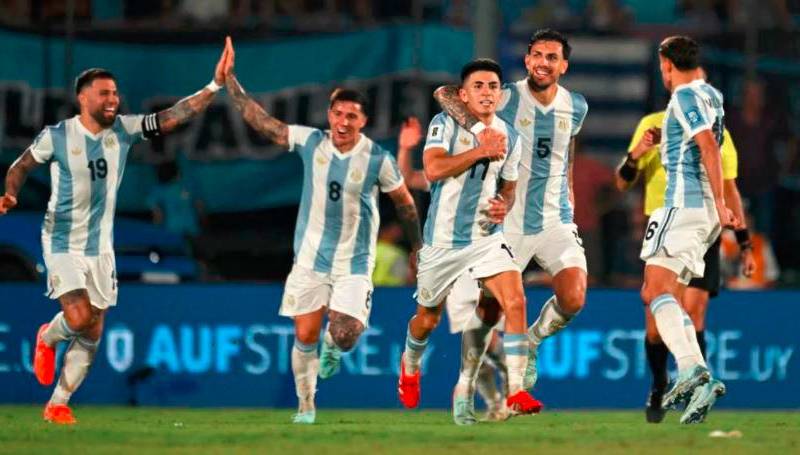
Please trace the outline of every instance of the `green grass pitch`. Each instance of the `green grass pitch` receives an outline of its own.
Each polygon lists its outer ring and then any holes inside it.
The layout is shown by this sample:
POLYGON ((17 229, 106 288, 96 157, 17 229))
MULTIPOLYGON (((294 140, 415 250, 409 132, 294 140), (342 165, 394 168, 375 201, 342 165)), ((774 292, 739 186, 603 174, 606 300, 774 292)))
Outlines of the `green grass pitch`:
POLYGON ((712 413, 705 425, 679 426, 677 412, 670 413, 662 424, 646 424, 641 411, 549 411, 537 416, 518 417, 502 423, 484 423, 470 427, 456 427, 446 411, 418 411, 318 410, 316 425, 302 426, 290 424, 291 410, 255 409, 202 409, 95 407, 77 405, 74 409, 80 424, 68 427, 49 424, 41 421, 41 408, 37 406, 0 406, 0 453, 110 453, 114 454, 168 452, 190 453, 349 454, 381 454, 385 453, 420 454, 452 453, 457 454, 552 453, 684 453, 688 450, 727 454, 747 452, 770 453, 800 453, 800 412, 754 412, 720 411, 712 413), (743 437, 722 439, 708 437, 712 430, 739 430, 743 437))

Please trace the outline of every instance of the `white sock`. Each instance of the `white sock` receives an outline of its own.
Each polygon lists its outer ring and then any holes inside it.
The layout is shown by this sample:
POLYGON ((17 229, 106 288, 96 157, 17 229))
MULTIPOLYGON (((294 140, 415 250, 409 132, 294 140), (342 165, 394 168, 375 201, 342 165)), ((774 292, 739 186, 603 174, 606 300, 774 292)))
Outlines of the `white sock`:
POLYGON ((685 333, 694 354, 699 360, 699 364, 707 368, 707 365, 701 351, 697 338, 696 331, 692 321, 690 317, 682 307, 683 316, 683 320, 685 333))
POLYGON ((568 313, 559 306, 555 294, 544 304, 537 319, 531 326, 528 331, 529 336, 534 349, 546 338, 555 334, 565 327, 577 313, 568 313))
POLYGON ((78 335, 78 333, 72 330, 68 325, 65 319, 62 311, 56 314, 49 324, 48 329, 44 331, 42 337, 44 341, 48 346, 53 347, 59 342, 71 339, 78 335))
POLYGON ((329 324, 324 333, 323 340, 324 343, 330 347, 335 349, 339 349, 334 340, 330 332, 329 328, 329 324))
POLYGON ((658 331, 663 341, 675 358, 680 371, 697 364, 703 357, 696 355, 687 336, 684 324, 683 311, 674 297, 670 294, 662 294, 655 298, 650 303, 650 310, 655 319, 658 331))
POLYGON ((523 389, 523 382, 528 360, 529 341, 527 334, 516 334, 506 333, 503 340, 503 345, 506 356, 506 362, 508 370, 508 381, 509 395, 513 395, 523 389))
POLYGON ((66 351, 63 358, 63 364, 60 376, 56 387, 50 399, 50 404, 67 404, 72 395, 78 388, 84 380, 93 361, 99 345, 99 340, 93 341, 79 335, 73 339, 66 351))
POLYGON ((407 332, 406 345, 403 356, 404 367, 407 374, 412 375, 419 371, 421 360, 427 345, 428 339, 420 340, 414 337, 409 330, 407 332))
POLYGON ((461 366, 457 388, 457 392, 465 393, 472 395, 475 389, 475 384, 482 358, 488 346, 489 339, 491 334, 492 326, 487 325, 480 319, 476 313, 474 313, 462 332, 461 357, 461 366))
POLYGON ((309 344, 303 344, 296 337, 292 351, 292 367, 298 400, 298 408, 299 412, 307 412, 315 409, 314 400, 316 390, 317 376, 319 368, 319 361, 317 349, 317 343, 309 344))

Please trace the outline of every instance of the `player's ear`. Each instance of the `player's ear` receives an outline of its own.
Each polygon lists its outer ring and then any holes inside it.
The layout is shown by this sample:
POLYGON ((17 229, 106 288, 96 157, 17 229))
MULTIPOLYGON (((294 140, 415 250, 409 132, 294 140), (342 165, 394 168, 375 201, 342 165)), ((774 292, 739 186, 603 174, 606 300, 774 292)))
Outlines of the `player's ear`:
POLYGON ((562 60, 561 71, 561 75, 563 75, 567 72, 569 64, 569 61, 567 60, 562 60))
POLYGON ((458 91, 459 97, 460 98, 462 102, 466 103, 468 99, 466 90, 465 89, 463 86, 460 86, 458 91))

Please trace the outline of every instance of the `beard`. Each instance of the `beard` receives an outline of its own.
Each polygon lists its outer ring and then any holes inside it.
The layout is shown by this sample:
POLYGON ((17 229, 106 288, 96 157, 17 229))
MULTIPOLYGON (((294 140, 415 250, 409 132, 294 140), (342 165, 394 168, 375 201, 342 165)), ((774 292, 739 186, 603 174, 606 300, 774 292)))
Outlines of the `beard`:
POLYGON ((99 110, 91 113, 92 118, 100 125, 105 128, 111 127, 114 123, 117 117, 116 111, 110 119, 105 116, 103 110, 99 110))
POLYGON ((545 90, 551 86, 553 84, 541 85, 536 82, 536 81, 533 76, 529 74, 527 78, 527 84, 530 89, 534 92, 540 92, 545 90))

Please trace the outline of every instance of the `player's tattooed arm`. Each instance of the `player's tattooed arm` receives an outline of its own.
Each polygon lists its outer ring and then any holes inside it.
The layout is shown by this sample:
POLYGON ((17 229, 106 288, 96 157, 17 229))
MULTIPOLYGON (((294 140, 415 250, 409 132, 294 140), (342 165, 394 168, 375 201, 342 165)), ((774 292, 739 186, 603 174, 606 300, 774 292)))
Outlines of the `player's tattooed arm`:
POLYGON ((205 88, 200 91, 181 100, 171 107, 157 113, 158 124, 160 134, 166 134, 172 132, 180 126, 188 122, 206 109, 215 97, 215 93, 207 88, 205 88))
POLYGON ((447 85, 437 88, 434 92, 434 97, 444 112, 451 116, 457 123, 469 131, 473 126, 479 122, 479 119, 469 112, 465 104, 460 98, 458 94, 459 88, 457 85, 447 85))
POLYGON ((226 86, 229 94, 232 98, 235 106, 242 114, 244 119, 251 127, 277 144, 284 146, 288 146, 289 132, 288 126, 281 121, 269 115, 258 103, 248 96, 233 73, 229 73, 226 77, 226 86))
POLYGON ((417 251, 422 245, 422 239, 419 219, 417 210, 413 198, 404 183, 397 189, 388 193, 395 206, 399 221, 410 244, 413 251, 417 251))
POLYGON ((5 179, 5 194, 0 199, 0 214, 4 214, 8 210, 14 207, 17 202, 17 196, 29 173, 40 165, 33 157, 30 149, 26 149, 26 151, 10 166, 5 179))
MULTIPOLYGON (((167 109, 158 112, 156 118, 157 122, 150 123, 151 126, 157 126, 157 134, 166 134, 172 132, 181 125, 189 121, 205 110, 211 103, 215 96, 217 91, 224 85, 225 79, 225 65, 232 50, 226 41, 226 45, 222 53, 214 71, 213 82, 201 90, 179 101, 173 106, 167 109)), ((146 118, 144 123, 146 135, 148 134, 147 127, 148 123, 146 118)))
MULTIPOLYGON (((345 352, 349 351, 354 347, 365 327, 359 320, 351 316, 333 310, 329 310, 329 317, 330 322, 329 329, 331 336, 338 347, 345 352)), ((370 304, 371 295, 368 295, 366 305, 370 304)))

